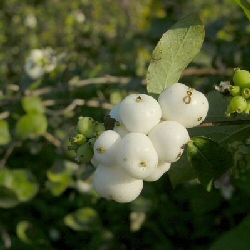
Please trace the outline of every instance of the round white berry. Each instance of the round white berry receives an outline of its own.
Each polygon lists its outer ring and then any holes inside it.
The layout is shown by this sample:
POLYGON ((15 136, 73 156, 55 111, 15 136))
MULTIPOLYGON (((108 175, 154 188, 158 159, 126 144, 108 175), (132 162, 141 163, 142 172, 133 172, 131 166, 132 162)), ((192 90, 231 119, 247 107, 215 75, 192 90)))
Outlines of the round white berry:
POLYGON ((184 146, 189 140, 190 138, 187 129, 181 124, 175 121, 163 121, 156 126, 152 129, 148 136, 152 142, 158 154, 159 160, 159 161, 168 162, 170 163, 178 160, 182 154, 184 146))
POLYGON ((120 167, 123 168, 126 173, 135 178, 142 179, 148 176, 153 173, 157 166, 158 162, 158 157, 157 153, 150 140, 145 134, 141 133, 134 133, 132 132, 127 134, 121 139, 117 153, 117 162, 120 167))
POLYGON ((112 130, 106 130, 99 136, 94 144, 94 154, 95 160, 101 164, 108 166, 111 165, 115 165, 116 163, 116 156, 117 146, 119 143, 120 139, 121 139, 119 134, 112 130))
POLYGON ((142 190, 143 186, 143 180, 135 179, 127 175, 121 168, 117 167, 106 167, 102 165, 99 165, 94 173, 93 185, 98 194, 103 197, 107 199, 111 199, 117 202, 130 202, 134 200, 138 197, 142 190))
POLYGON ((201 123, 206 117, 209 108, 209 104, 207 99, 204 94, 181 83, 174 83, 164 90, 159 96, 158 101, 161 107, 162 111, 162 116, 164 120, 172 120, 177 121, 183 125, 187 128, 195 127, 201 123))
POLYGON ((120 116, 122 122, 128 130, 128 131, 133 132, 145 133, 146 134, 156 125, 160 122, 161 117, 162 113, 160 106, 156 100, 152 97, 148 95, 144 94, 131 94, 124 99, 120 104, 119 112, 120 116))
POLYGON ((164 173, 165 173, 170 169, 171 163, 163 162, 159 162, 157 167, 153 173, 149 176, 144 179, 146 181, 156 181, 160 179, 164 173))

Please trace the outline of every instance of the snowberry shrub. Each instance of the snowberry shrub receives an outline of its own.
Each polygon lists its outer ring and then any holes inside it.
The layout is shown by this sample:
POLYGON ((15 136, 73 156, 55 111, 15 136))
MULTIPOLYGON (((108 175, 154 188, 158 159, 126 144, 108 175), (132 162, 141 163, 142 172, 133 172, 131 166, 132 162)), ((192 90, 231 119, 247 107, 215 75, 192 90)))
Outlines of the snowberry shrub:
POLYGON ((148 95, 144 94, 131 94, 124 99, 120 104, 119 112, 120 116, 122 122, 128 130, 130 132, 136 132, 143 133, 147 134, 152 128, 160 122, 161 117, 162 113, 161 108, 157 101, 152 97, 148 95))
POLYGON ((123 137, 120 142, 119 147, 117 151, 117 161, 118 165, 126 171, 126 173, 135 178, 141 179, 145 178, 153 173, 157 166, 158 162, 158 156, 156 151, 151 141, 145 134, 141 133, 129 133, 123 137))
POLYGON ((195 127, 201 123, 205 118, 207 114, 209 108, 209 104, 207 99, 204 94, 185 85, 181 83, 174 83, 164 90, 159 96, 158 101, 161 107, 162 111, 162 116, 164 120, 171 120, 176 121, 180 123, 187 128, 195 127))
POLYGON ((116 160, 117 146, 120 140, 121 139, 119 134, 112 130, 106 130, 98 137, 94 145, 94 156, 96 161, 103 165, 108 166, 116 164, 116 160))
POLYGON ((98 194, 103 197, 110 200, 111 199, 117 202, 123 203, 128 202, 135 200, 140 194, 142 190, 143 186, 143 180, 135 179, 128 175, 119 167, 107 167, 100 164, 95 171, 94 176, 93 185, 98 194))
POLYGON ((174 121, 163 121, 156 126, 152 129, 148 136, 152 142, 158 154, 159 160, 160 161, 167 162, 171 163, 177 161, 181 156, 182 155, 185 144, 189 141, 190 138, 187 130, 183 125, 178 122, 174 121))

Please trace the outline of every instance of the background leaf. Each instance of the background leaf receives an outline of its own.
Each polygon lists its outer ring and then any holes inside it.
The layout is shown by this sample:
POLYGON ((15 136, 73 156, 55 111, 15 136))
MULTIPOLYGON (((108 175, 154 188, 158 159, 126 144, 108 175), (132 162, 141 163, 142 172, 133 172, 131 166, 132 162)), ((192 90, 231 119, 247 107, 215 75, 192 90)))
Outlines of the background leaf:
POLYGON ((34 96, 26 96, 22 98, 22 105, 24 110, 28 113, 43 113, 45 112, 45 108, 40 97, 34 96))
POLYGON ((93 209, 88 207, 84 207, 86 208, 79 209, 67 215, 64 219, 65 224, 69 227, 77 231, 90 231, 100 229, 100 223, 97 212, 93 209))
POLYGON ((249 20, 250 18, 250 2, 247 0, 235 0, 238 5, 243 9, 245 13, 249 20))
POLYGON ((188 152, 188 157, 197 174, 199 180, 204 187, 210 192, 212 182, 217 179, 229 169, 233 164, 233 162, 231 154, 217 143, 208 138, 204 137, 195 137, 188 143, 188 147, 187 154, 188 152))
POLYGON ((9 131, 8 123, 6 121, 2 120, 0 120, 0 145, 4 145, 10 142, 11 138, 9 131))
POLYGON ((218 239, 209 249, 210 250, 220 250, 224 249, 231 250, 239 250, 237 249, 244 250, 249 250, 250 248, 250 216, 248 215, 238 226, 231 230, 227 232, 218 239))
POLYGON ((147 91, 150 93, 159 94, 166 88, 170 85, 178 81, 182 72, 197 54, 200 50, 205 36, 204 28, 198 15, 194 14, 187 17, 178 22, 167 31, 162 37, 155 48, 153 52, 151 61, 148 70, 146 78, 147 84, 147 91))

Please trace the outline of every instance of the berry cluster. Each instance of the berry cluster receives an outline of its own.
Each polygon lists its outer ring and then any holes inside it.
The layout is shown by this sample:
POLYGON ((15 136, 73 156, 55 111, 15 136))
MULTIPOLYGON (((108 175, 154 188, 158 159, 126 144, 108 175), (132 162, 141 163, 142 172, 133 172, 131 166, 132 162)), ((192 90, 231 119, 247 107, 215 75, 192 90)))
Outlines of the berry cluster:
POLYGON ((105 127, 103 123, 100 123, 94 120, 93 118, 89 117, 79 117, 77 125, 69 139, 71 145, 67 148, 70 150, 74 150, 76 153, 76 157, 79 162, 87 163, 90 162, 93 157, 94 154, 93 149, 94 144, 98 136, 104 131, 105 131, 105 127))
POLYGON ((236 69, 233 78, 233 85, 229 85, 229 90, 232 97, 228 106, 227 109, 226 115, 229 116, 232 114, 238 113, 238 114, 242 113, 248 115, 249 115, 250 111, 250 72, 246 70, 244 70, 236 69))
MULTIPOLYGON (((88 129, 81 130, 82 119, 87 118, 80 118, 77 126, 80 134, 90 138, 76 150, 79 160, 90 160, 92 164, 96 167, 93 184, 99 195, 107 199, 111 199, 117 202, 130 202, 137 198, 141 192, 143 187, 143 181, 157 181, 164 173, 168 171, 172 163, 177 161, 181 156, 185 146, 190 139, 187 129, 199 125, 205 118, 207 114, 209 106, 207 99, 202 93, 180 83, 174 83, 162 92, 157 100, 150 96, 145 94, 131 94, 109 112, 109 118, 114 121, 113 126, 95 136, 92 129, 90 135, 86 132, 88 129), (91 145, 93 145, 93 157, 86 157, 81 148, 87 143, 91 151, 91 145), (94 145, 88 142, 95 138, 94 145)), ((79 135, 75 135, 73 142, 77 143, 79 135)), ((89 117, 89 123, 95 123, 89 117)))

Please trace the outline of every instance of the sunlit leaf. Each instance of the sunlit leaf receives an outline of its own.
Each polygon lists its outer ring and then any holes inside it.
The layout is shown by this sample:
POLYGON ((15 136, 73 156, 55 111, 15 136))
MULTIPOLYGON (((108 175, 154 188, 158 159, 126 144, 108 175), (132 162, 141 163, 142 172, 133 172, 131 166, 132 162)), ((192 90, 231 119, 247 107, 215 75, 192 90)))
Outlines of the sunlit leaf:
POLYGON ((13 178, 10 187, 15 191, 17 195, 19 200, 23 202, 27 201, 31 199, 37 194, 39 187, 39 186, 35 178, 30 171, 22 169, 18 169, 16 170, 12 170, 11 173, 13 178))
POLYGON ((155 48, 153 52, 151 61, 148 70, 146 79, 147 83, 147 91, 150 93, 159 94, 166 88, 171 84, 178 82, 182 72, 197 54, 200 50, 205 36, 204 27, 200 19, 197 14, 193 14, 183 19, 170 28, 162 37, 155 48))
POLYGON ((38 227, 33 225, 31 222, 27 221, 20 221, 17 226, 16 229, 17 237, 18 235, 19 239, 28 244, 37 245, 45 245, 47 244, 47 240, 44 233, 38 227))
POLYGON ((8 123, 6 121, 2 120, 0 120, 0 146, 3 145, 4 145, 10 142, 11 138, 9 131, 8 123))
POLYGON ((199 180, 204 187, 210 192, 213 182, 217 179, 229 169, 233 166, 233 160, 231 155, 226 149, 222 147, 217 143, 208 138, 204 137, 193 137, 188 144, 188 149, 187 151, 189 160, 191 164, 195 170, 199 180))
POLYGON ((100 229, 100 221, 97 213, 94 209, 90 208, 86 207, 88 208, 83 208, 75 211, 75 212, 68 214, 64 219, 64 221, 66 225, 74 230, 79 231, 91 231, 100 229))
POLYGON ((43 113, 45 112, 45 108, 42 102, 41 98, 40 98, 36 96, 26 96, 22 98, 22 105, 24 110, 28 113, 43 113))
POLYGON ((27 138, 35 138, 40 135, 42 135, 47 132, 45 131, 47 130, 48 122, 46 116, 38 113, 30 113, 21 117, 18 121, 16 125, 16 132, 18 136, 24 139, 27 138))

